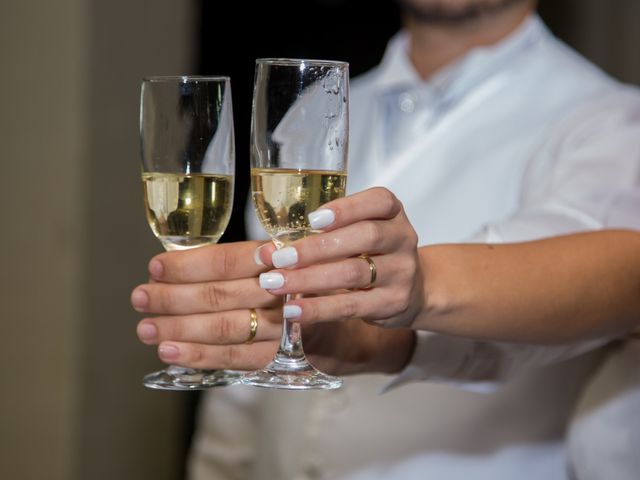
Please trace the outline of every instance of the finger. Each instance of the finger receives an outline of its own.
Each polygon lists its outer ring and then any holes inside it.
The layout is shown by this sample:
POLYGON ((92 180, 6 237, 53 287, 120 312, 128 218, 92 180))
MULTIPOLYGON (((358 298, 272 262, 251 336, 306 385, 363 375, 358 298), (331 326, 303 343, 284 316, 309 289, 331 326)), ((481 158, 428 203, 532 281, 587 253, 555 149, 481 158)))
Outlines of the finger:
POLYGON ((370 257, 374 264, 376 273, 374 278, 370 264, 364 259, 360 257, 349 258, 338 262, 320 264, 294 270, 275 270, 261 274, 259 278, 260 286, 274 295, 283 295, 289 293, 299 293, 303 294, 320 293, 334 290, 363 288, 371 286, 372 280, 377 287, 384 286, 386 282, 393 282, 398 276, 405 277, 402 266, 405 262, 398 260, 392 255, 370 257))
POLYGON ((146 313, 153 313, 161 315, 182 315, 217 312, 247 308, 267 308, 277 306, 277 299, 259 287, 257 277, 239 280, 189 284, 175 284, 159 283, 147 284, 136 287, 131 294, 131 303, 135 310, 146 313))
POLYGON ((406 309, 406 305, 400 305, 400 300, 394 298, 386 293, 384 289, 374 289, 365 291, 358 291, 336 294, 326 298, 322 296, 292 300, 285 305, 285 313, 290 319, 304 323, 313 323, 333 321, 343 321, 355 318, 361 318, 367 321, 388 318, 396 312, 406 309), (291 309, 292 306, 297 308, 291 309))
POLYGON ((382 187, 375 187, 330 202, 324 205, 319 209, 309 214, 309 221, 312 228, 329 231, 347 225, 364 220, 381 219, 381 220, 395 218, 403 209, 402 204, 392 192, 382 187))
POLYGON ((272 255, 278 248, 272 242, 268 242, 260 245, 255 249, 254 254, 253 253, 255 262, 259 265, 263 265, 273 268, 272 255))
MULTIPOLYGON (((324 261, 351 256, 361 253, 380 253, 387 252, 396 245, 400 234, 388 234, 389 223, 380 220, 389 220, 399 217, 406 219, 401 202, 387 188, 375 187, 325 204, 322 208, 310 214, 309 221, 314 229, 329 232, 341 228, 339 232, 319 234, 297 241, 292 245, 279 250, 275 255, 276 247, 271 244, 265 244, 255 251, 255 260, 266 265, 281 268, 305 265, 316 262, 319 258, 324 261), (295 249, 303 250, 302 255, 296 256, 295 249), (308 258, 305 252, 309 252, 308 258)), ((415 237, 414 229, 406 229, 406 236, 415 237)))
POLYGON ((262 368, 272 360, 278 348, 278 341, 264 341, 251 344, 220 346, 205 345, 194 343, 170 342, 162 342, 158 348, 158 354, 161 360, 169 364, 192 368, 213 369, 253 370, 262 368))
MULTIPOLYGON (((173 316, 149 318, 140 321, 137 328, 138 337, 142 342, 150 345, 166 341, 184 342, 219 345, 241 344, 249 339, 251 328, 251 315, 248 309, 230 311, 210 314, 199 314, 187 316, 173 316)), ((282 313, 281 307, 272 309, 256 309, 257 321, 257 327, 254 341, 274 340, 280 338, 282 313)))
POLYGON ((362 221, 336 230, 315 235, 299 240, 288 246, 273 252, 271 256, 273 265, 278 268, 286 268, 291 267, 300 268, 312 264, 323 263, 355 256, 363 253, 372 254, 381 254, 390 253, 398 249, 398 247, 407 241, 407 237, 411 235, 411 230, 404 228, 395 221, 376 221, 362 221))
POLYGON ((254 258, 254 252, 263 242, 252 241, 210 245, 189 250, 165 252, 152 258, 149 263, 149 273, 153 280, 171 283, 195 283, 209 281, 238 279, 257 276, 260 272, 265 270, 264 265, 257 264, 254 258))

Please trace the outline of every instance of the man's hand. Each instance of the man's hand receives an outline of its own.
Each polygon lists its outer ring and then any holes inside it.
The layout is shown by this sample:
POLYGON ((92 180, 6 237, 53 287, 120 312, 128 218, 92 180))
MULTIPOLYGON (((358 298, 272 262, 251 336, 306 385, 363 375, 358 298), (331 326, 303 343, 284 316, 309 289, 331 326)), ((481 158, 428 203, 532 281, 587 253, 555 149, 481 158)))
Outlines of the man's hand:
MULTIPOLYGON (((134 288, 130 301, 137 311, 151 315, 138 323, 137 332, 141 342, 150 345, 157 345, 160 358, 167 363, 197 368, 250 370, 262 368, 273 358, 279 343, 282 324, 282 300, 259 287, 258 276, 269 268, 255 262, 254 253, 262 242, 239 242, 207 246, 192 250, 165 252, 153 258, 149 264, 150 282, 134 288), (258 326, 253 343, 248 344, 252 308, 257 310, 258 326)), ((413 335, 410 331, 381 329, 355 319, 343 322, 334 322, 305 326, 303 337, 306 351, 312 363, 322 370, 333 374, 346 374, 370 372, 392 372, 401 369, 409 358, 413 345, 413 335)))
POLYGON ((253 253, 261 242, 240 242, 207 246, 192 250, 165 252, 153 258, 149 264, 150 282, 135 288, 131 296, 131 302, 136 311, 157 316, 146 318, 139 322, 137 330, 140 341, 150 345, 157 345, 160 358, 167 363, 198 368, 219 368, 252 369, 264 366, 275 353, 281 329, 281 300, 269 294, 258 286, 257 276, 267 268, 254 262, 253 253), (250 332, 251 308, 255 309, 258 316, 258 329, 252 344, 245 344, 250 332))

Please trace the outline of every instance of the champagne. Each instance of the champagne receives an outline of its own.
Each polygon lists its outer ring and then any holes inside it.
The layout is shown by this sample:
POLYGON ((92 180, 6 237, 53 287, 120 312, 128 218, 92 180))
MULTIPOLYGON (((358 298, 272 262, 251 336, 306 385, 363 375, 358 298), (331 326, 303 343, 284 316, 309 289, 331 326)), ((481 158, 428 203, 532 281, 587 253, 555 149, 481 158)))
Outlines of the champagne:
POLYGON ((308 214, 330 201, 344 196, 346 187, 346 173, 341 171, 281 169, 270 169, 252 168, 251 173, 251 178, 253 198, 258 217, 264 228, 279 247, 283 245, 316 232, 312 230, 308 222, 308 214))
POLYGON ((162 243, 166 250, 181 250, 217 242, 226 229, 231 213, 233 197, 233 181, 232 176, 213 174, 142 173, 147 219, 154 233, 162 243))

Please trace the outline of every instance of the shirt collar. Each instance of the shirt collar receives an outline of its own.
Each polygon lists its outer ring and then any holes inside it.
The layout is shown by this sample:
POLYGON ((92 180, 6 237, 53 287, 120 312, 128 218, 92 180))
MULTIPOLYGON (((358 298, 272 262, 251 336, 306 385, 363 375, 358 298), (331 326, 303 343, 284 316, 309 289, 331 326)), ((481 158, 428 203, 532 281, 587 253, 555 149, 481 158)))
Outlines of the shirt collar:
POLYGON ((537 42, 542 37, 550 34, 537 15, 530 15, 513 33, 495 45, 474 48, 461 58, 439 70, 426 81, 422 80, 411 63, 408 54, 409 37, 406 31, 401 31, 392 38, 386 50, 378 71, 374 87, 380 93, 392 93, 414 88, 428 91, 429 95, 433 95, 442 99, 462 96, 491 75, 501 70, 501 66, 515 58, 525 49, 537 42))

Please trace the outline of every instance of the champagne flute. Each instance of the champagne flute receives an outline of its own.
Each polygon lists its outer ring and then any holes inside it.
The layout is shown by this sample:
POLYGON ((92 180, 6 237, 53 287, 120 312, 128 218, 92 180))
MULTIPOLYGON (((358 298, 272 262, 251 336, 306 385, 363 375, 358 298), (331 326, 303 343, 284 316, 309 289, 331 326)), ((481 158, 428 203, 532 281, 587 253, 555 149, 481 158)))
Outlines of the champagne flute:
MULTIPOLYGON (((166 250, 184 250, 216 243, 225 231, 231 214, 233 200, 235 152, 230 78, 225 77, 175 76, 171 77, 150 77, 143 80, 141 89, 140 124, 142 171, 146 216, 151 229, 166 250)), ((173 366, 145 376, 143 382, 146 387, 165 390, 193 390, 234 383, 242 375, 238 372, 203 370, 173 366)))
MULTIPOLYGON (((332 61, 285 59, 257 59, 256 65, 252 117, 251 148, 251 181, 254 204, 259 220, 278 248, 317 232, 309 226, 308 214, 331 200, 345 196, 348 138, 348 63, 332 61)), ((241 380, 246 384, 271 388, 298 389, 332 389, 341 387, 342 379, 319 372, 306 359, 302 344, 300 323, 284 318, 281 342, 275 358, 264 369, 249 373, 241 380)), ((296 296, 286 295, 285 303, 296 296)))

